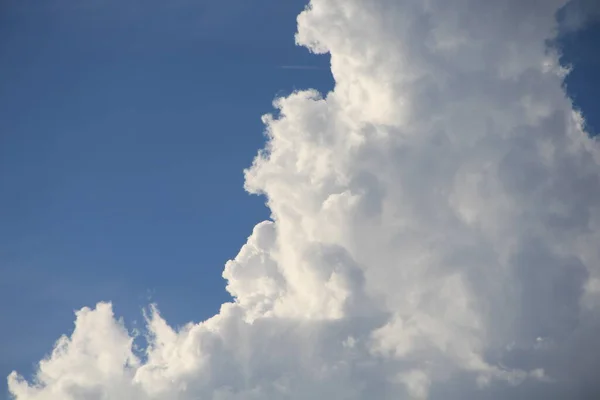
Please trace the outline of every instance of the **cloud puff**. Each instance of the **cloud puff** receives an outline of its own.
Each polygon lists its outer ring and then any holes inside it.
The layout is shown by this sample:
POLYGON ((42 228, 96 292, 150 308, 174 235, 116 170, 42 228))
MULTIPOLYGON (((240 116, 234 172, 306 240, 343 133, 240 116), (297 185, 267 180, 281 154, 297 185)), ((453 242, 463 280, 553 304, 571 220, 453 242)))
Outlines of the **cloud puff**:
POLYGON ((206 321, 175 330, 153 308, 148 316, 148 346, 141 357, 133 349, 133 336, 114 317, 109 303, 78 311, 73 335, 61 338, 31 384, 12 373, 8 388, 17 400, 120 399, 415 399, 598 398, 597 372, 600 367, 600 155, 597 142, 589 138, 562 85, 565 74, 556 52, 545 45, 559 31, 555 16, 566 0, 525 1, 431 0, 312 0, 309 8, 298 17, 297 43, 317 53, 329 52, 336 85, 325 97, 314 91, 301 91, 276 101, 277 116, 264 116, 269 142, 246 172, 246 190, 266 196, 273 220, 258 224, 236 258, 228 262, 223 273, 235 302, 224 304, 219 314, 206 321))

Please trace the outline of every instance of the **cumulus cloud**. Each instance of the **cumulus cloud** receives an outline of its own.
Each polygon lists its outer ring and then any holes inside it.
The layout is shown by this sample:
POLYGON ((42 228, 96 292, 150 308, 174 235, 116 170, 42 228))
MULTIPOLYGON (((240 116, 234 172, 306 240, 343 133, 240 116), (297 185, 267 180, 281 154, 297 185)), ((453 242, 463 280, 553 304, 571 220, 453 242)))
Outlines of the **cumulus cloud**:
POLYGON ((148 347, 141 356, 133 348, 134 336, 114 317, 109 303, 78 311, 73 335, 61 338, 50 356, 41 362, 34 382, 26 382, 14 372, 9 378, 9 388, 16 400, 167 399, 491 399, 584 399, 600 397, 597 375, 600 362, 600 149, 583 129, 583 121, 562 88, 565 71, 558 63, 558 53, 546 45, 559 31, 555 16, 567 0, 427 0, 313 0, 298 19, 297 43, 317 53, 330 52, 335 89, 325 95, 306 90, 275 101, 277 116, 264 116, 269 142, 246 172, 246 190, 266 196, 273 220, 258 224, 236 258, 227 263, 223 274, 235 301, 223 305, 218 316, 175 330, 153 308, 147 316, 148 347))

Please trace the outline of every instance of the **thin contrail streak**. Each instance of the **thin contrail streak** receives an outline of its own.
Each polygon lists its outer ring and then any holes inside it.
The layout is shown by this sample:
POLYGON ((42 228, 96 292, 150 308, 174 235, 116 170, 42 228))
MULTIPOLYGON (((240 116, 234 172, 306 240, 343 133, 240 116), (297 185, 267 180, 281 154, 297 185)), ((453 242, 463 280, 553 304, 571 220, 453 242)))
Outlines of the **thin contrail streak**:
POLYGON ((283 69, 287 69, 306 70, 326 70, 326 68, 314 66, 293 65, 292 65, 282 65, 284 66, 279 66, 279 68, 283 69))

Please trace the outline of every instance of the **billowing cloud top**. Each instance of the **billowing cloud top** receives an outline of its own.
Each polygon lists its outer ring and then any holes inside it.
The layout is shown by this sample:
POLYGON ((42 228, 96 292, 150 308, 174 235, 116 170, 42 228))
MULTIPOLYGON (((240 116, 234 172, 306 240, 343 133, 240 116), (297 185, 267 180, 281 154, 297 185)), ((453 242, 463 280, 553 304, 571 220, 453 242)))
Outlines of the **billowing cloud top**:
POLYGON ((228 262, 223 273, 235 302, 223 305, 218 316, 174 331, 153 308, 147 317, 149 346, 141 358, 133 349, 133 336, 114 317, 109 303, 78 311, 73 335, 61 338, 30 384, 14 373, 9 378, 9 387, 16 400, 367 399, 600 399, 600 334, 600 153, 597 142, 589 138, 562 85, 566 71, 559 65, 557 53, 545 45, 558 31, 555 15, 567 0, 314 0, 298 19, 297 43, 317 53, 330 52, 335 89, 324 97, 313 91, 298 92, 276 101, 278 116, 264 116, 269 141, 246 173, 246 190, 266 195, 273 220, 258 224, 235 259, 228 262))

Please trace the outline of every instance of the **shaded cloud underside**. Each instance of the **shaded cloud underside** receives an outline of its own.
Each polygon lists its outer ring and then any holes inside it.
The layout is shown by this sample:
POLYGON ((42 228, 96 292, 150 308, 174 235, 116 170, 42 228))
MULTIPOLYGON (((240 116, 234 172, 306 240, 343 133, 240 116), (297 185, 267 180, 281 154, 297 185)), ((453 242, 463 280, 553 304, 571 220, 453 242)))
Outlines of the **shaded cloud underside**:
POLYGON ((544 44, 558 32, 555 16, 566 0, 426 0, 312 0, 309 8, 299 16, 297 42, 317 53, 330 52, 335 89, 324 97, 313 91, 298 92, 276 101, 279 117, 264 116, 269 141, 246 174, 246 190, 266 195, 273 220, 258 224, 235 259, 227 263, 223 275, 236 302, 224 304, 218 316, 174 331, 154 309, 148 317, 148 347, 142 361, 133 353, 133 336, 114 317, 109 303, 78 311, 73 335, 61 338, 50 356, 41 362, 34 382, 27 383, 14 372, 9 378, 9 389, 17 400, 187 399, 529 399, 600 398, 597 372, 600 367, 600 250, 600 154, 597 143, 584 133, 583 122, 561 86, 566 72, 558 64, 558 54, 544 44))

